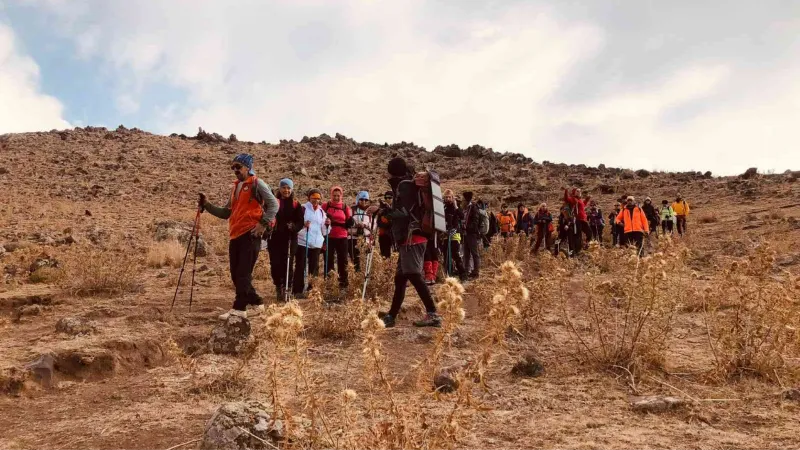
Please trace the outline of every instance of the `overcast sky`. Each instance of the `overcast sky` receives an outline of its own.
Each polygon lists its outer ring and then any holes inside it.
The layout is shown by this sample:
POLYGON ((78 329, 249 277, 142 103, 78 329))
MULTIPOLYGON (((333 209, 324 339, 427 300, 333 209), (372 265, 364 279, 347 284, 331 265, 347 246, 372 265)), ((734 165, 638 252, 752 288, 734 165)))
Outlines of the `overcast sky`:
POLYGON ((431 149, 439 144, 482 145, 501 151, 521 152, 537 160, 664 170, 711 170, 717 174, 737 174, 754 165, 764 171, 800 168, 800 0, 789 0, 293 0, 0 0, 0 133, 89 125, 138 127, 158 133, 196 133, 198 127, 247 140, 275 142, 310 135, 342 133, 361 141, 388 142, 411 141, 431 149))

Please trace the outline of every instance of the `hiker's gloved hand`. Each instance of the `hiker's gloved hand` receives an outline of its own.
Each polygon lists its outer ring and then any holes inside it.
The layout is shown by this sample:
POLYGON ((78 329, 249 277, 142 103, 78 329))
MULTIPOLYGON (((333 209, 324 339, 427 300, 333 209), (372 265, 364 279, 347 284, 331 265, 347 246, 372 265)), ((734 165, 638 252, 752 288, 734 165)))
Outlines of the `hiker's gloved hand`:
POLYGON ((204 193, 199 193, 198 206, 201 210, 201 211, 205 209, 205 206, 207 201, 206 197, 204 193))
POLYGON ((261 224, 262 223, 258 223, 252 231, 252 235, 255 236, 260 237, 264 234, 266 230, 266 226, 261 224))

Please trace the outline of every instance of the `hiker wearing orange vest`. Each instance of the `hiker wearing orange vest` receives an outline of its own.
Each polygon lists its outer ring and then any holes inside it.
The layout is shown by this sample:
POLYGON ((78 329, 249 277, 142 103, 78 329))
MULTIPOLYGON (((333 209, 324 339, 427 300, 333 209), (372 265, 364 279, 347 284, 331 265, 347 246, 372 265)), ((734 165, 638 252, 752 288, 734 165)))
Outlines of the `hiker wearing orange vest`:
POLYGON ((634 197, 630 196, 626 200, 626 205, 620 212, 616 218, 617 223, 624 227, 624 232, 622 245, 630 245, 635 243, 639 252, 643 249, 644 235, 649 233, 649 224, 644 212, 635 202, 634 197))
POLYGON ((507 205, 503 204, 501 207, 501 212, 497 214, 497 218, 498 224, 502 238, 506 238, 514 232, 516 224, 516 219, 513 213, 509 211, 507 205))
POLYGON ((262 180, 257 178, 253 169, 253 157, 248 154, 239 154, 234 158, 231 167, 236 177, 231 195, 226 205, 221 207, 211 204, 203 193, 199 194, 199 207, 213 215, 229 221, 229 249, 230 271, 236 294, 231 311, 220 316, 220 320, 227 320, 229 316, 234 315, 247 318, 246 307, 250 305, 255 307, 257 313, 264 311, 263 301, 252 285, 252 272, 261 249, 262 238, 268 226, 274 222, 279 205, 269 186, 262 180))

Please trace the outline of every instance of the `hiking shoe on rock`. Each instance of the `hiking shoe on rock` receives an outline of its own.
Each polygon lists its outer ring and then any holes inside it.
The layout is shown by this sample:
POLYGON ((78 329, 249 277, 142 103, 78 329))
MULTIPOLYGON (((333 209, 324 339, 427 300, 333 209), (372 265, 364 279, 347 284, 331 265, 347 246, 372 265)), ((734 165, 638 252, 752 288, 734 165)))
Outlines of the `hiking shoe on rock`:
MULTIPOLYGON (((247 318, 247 312, 234 309, 232 309, 229 311, 219 316, 219 319, 224 321, 228 319, 231 315, 238 316, 243 318, 247 318)), ((263 309, 263 304, 262 307, 263 309)))
POLYGON ((254 315, 258 315, 262 314, 265 310, 265 306, 262 304, 260 305, 249 305, 252 309, 251 313, 254 315))
POLYGON ((386 328, 390 328, 395 326, 395 317, 391 315, 387 314, 384 314, 382 318, 382 322, 383 321, 386 328))
POLYGON ((427 313, 422 320, 414 322, 414 326, 419 327, 440 327, 442 319, 437 313, 427 313))

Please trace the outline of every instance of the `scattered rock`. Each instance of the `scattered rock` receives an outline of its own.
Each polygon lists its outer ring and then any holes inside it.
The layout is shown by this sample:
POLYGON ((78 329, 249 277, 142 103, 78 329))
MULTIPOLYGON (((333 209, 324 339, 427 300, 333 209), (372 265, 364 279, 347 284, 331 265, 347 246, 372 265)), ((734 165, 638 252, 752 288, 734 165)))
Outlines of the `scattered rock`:
POLYGON ((11 264, 12 265, 8 265, 4 268, 4 272, 9 275, 14 276, 18 274, 21 270, 17 265, 11 264))
POLYGON ((163 272, 159 272, 156 276, 156 278, 163 279, 161 278, 165 278, 169 275, 167 273, 162 271, 163 272))
POLYGON ((240 353, 243 349, 249 338, 251 329, 251 325, 248 319, 233 315, 230 315, 226 321, 216 326, 212 331, 208 344, 209 351, 213 353, 222 354, 230 354, 235 355, 240 353))
POLYGON ((231 134, 229 137, 229 142, 238 142, 238 139, 236 135, 235 134, 231 134))
POLYGON ((97 329, 97 323, 82 317, 64 317, 57 322, 55 331, 75 336, 94 333, 97 329))
POLYGON ((644 397, 635 397, 631 399, 630 404, 633 409, 638 412, 651 413, 659 413, 676 409, 685 405, 684 400, 676 397, 648 396, 644 397))
POLYGON ((84 216, 89 216, 91 217, 92 215, 91 211, 87 209, 88 210, 85 210, 84 214, 86 215, 84 216))
POLYGON ((64 245, 69 245, 76 244, 77 240, 72 235, 68 235, 55 241, 57 244, 64 245))
POLYGON ((712 178, 712 172, 710 171, 706 171, 703 175, 704 178, 708 179, 712 178))
POLYGON ((534 353, 527 353, 512 367, 512 374, 528 377, 539 377, 544 371, 544 366, 534 353))
POLYGON ((789 388, 791 389, 787 389, 782 392, 781 397, 786 400, 799 401, 800 401, 800 388, 789 388))
POLYGON ((56 268, 60 267, 60 263, 55 258, 50 256, 46 254, 41 254, 31 265, 28 270, 32 273, 39 269, 46 268, 56 268))
POLYGON ((740 175, 741 178, 746 179, 750 179, 756 177, 758 174, 758 169, 756 168, 748 168, 744 174, 740 175))
POLYGON ((8 169, 4 167, 0 167, 0 174, 7 174, 9 173, 8 169))
POLYGON ((309 174, 306 168, 305 167, 301 167, 299 173, 304 176, 309 176, 309 174))
POLYGON ((434 387, 438 392, 447 393, 451 393, 458 389, 459 385, 458 376, 459 372, 464 369, 465 365, 464 363, 460 363, 441 369, 435 376, 433 381, 434 387))
POLYGON ((16 251, 17 250, 29 247, 31 245, 27 242, 15 241, 13 242, 9 242, 4 244, 3 246, 7 252, 12 253, 16 251))
POLYGON ((640 169, 635 172, 637 176, 638 176, 641 178, 646 178, 650 176, 651 174, 650 172, 644 169, 640 169))
POLYGON ((39 358, 29 363, 24 367, 32 373, 34 380, 39 382, 44 386, 48 388, 53 387, 53 376, 55 360, 53 356, 49 354, 42 354, 39 358))
MULTIPOLYGON (((152 227, 154 230, 154 237, 156 241, 163 241, 171 239, 176 240, 182 244, 187 245, 192 236, 192 230, 193 224, 186 224, 170 220, 162 220, 155 223, 152 227)), ((208 247, 204 238, 200 236, 197 243, 197 255, 203 257, 208 255, 208 247)))
POLYGON ((265 405, 257 401, 247 401, 245 402, 232 402, 221 405, 214 413, 207 423, 205 428, 200 446, 200 450, 229 450, 252 449, 273 449, 283 445, 285 434, 283 421, 274 418, 265 405))
POLYGON ((600 193, 605 194, 614 194, 616 191, 615 187, 608 184, 599 184, 596 189, 599 189, 600 193))

